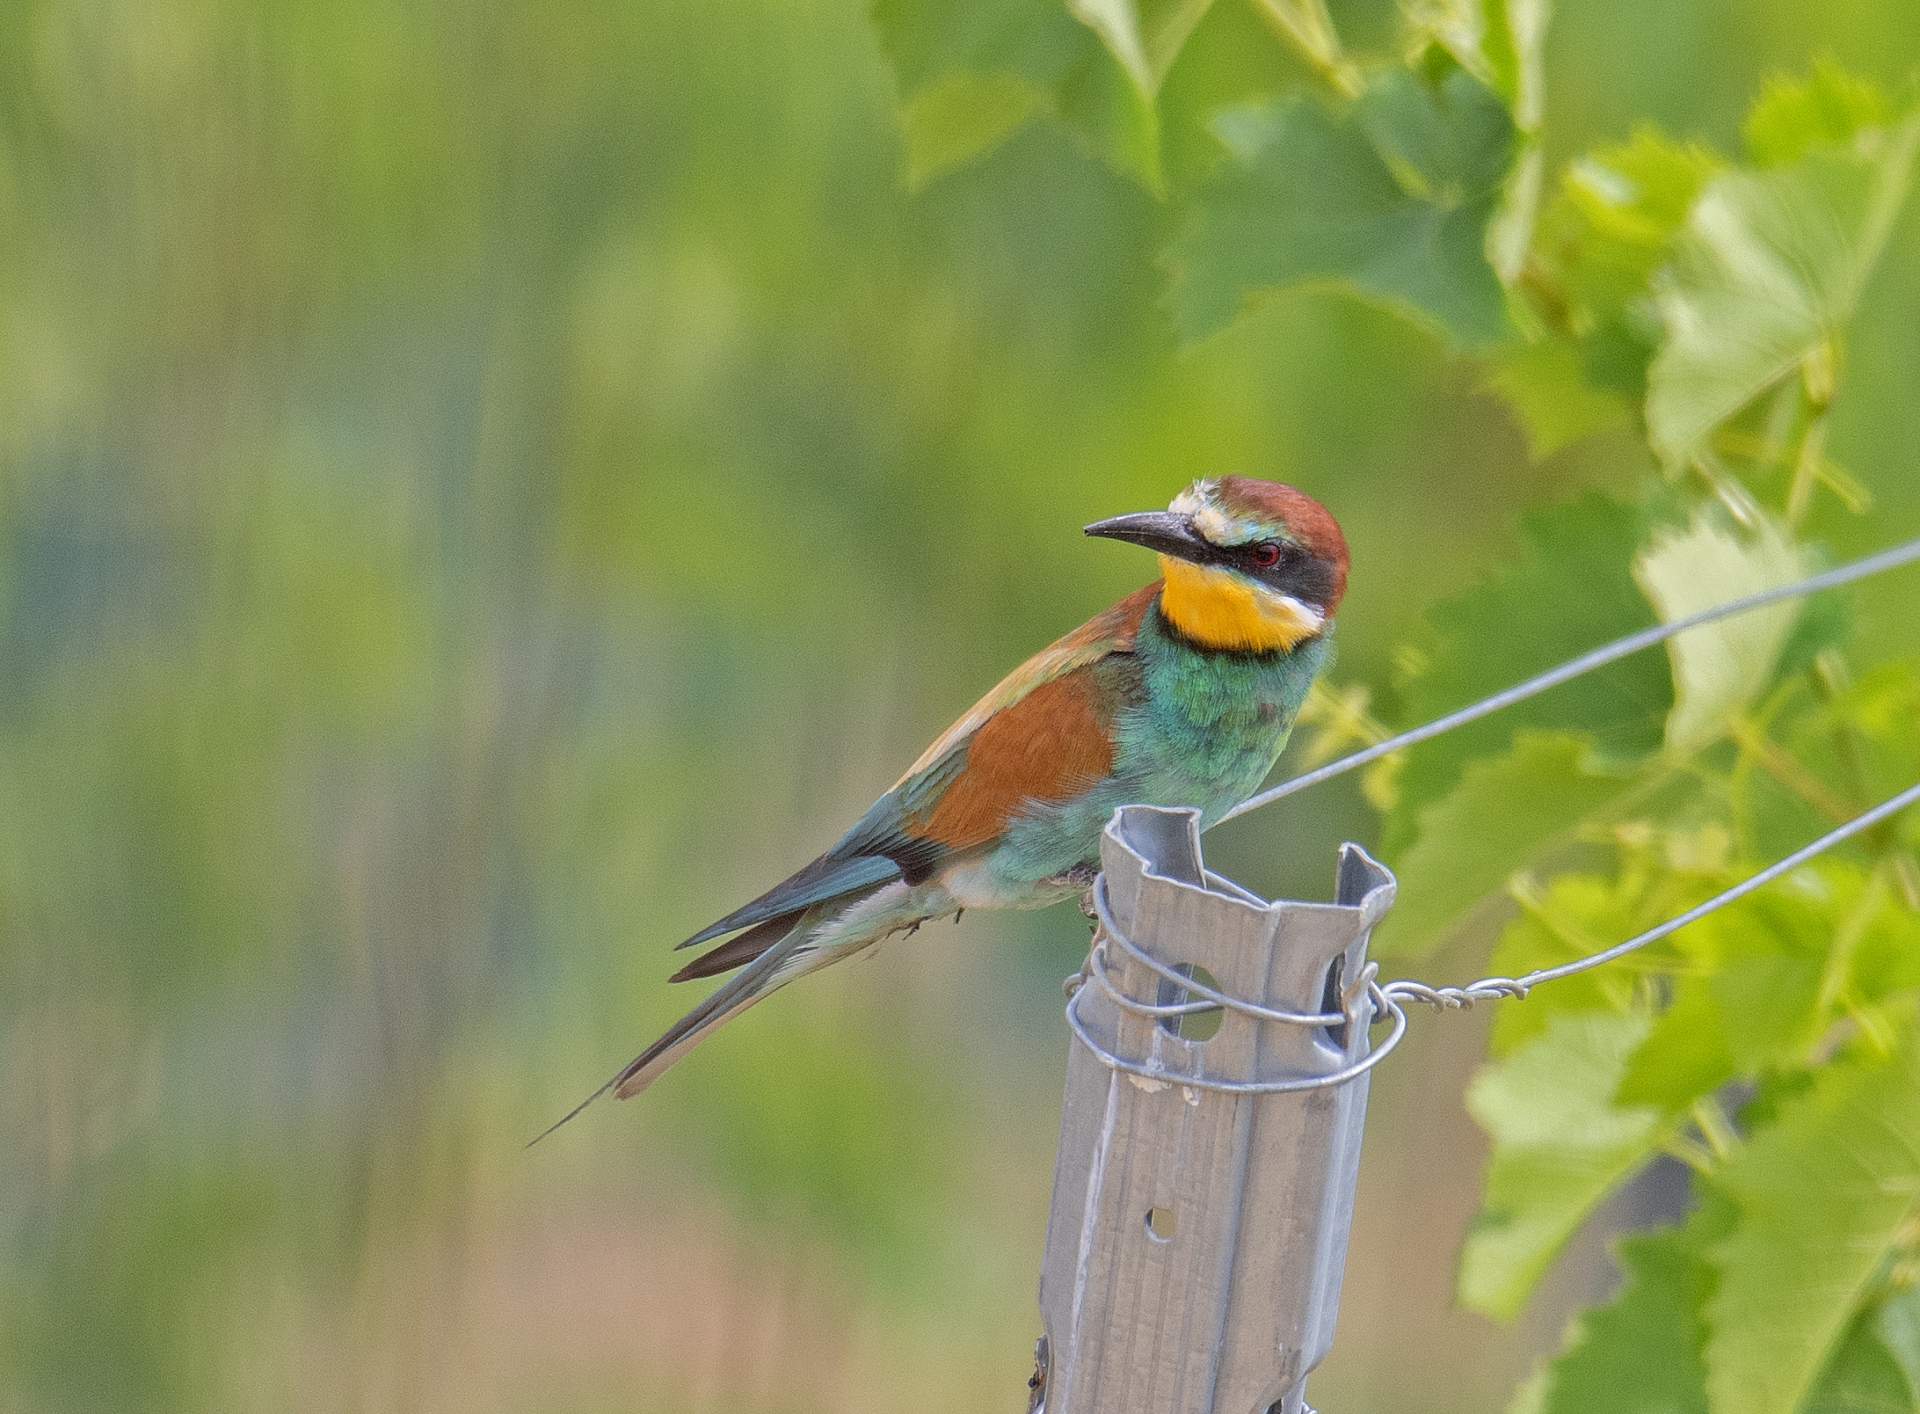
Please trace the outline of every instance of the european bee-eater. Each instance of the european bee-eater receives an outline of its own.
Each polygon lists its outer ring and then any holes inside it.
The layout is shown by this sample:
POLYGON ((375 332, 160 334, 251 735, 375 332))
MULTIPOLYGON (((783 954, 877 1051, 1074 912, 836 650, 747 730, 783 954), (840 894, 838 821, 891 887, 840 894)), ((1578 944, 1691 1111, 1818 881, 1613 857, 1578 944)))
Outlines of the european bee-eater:
POLYGON ((1085 532, 1156 550, 1163 578, 1131 594, 1022 664, 946 731, 831 849, 774 888, 689 938, 681 948, 735 934, 677 971, 675 982, 740 970, 604 1085, 624 1099, 639 1092, 719 1025, 792 980, 871 947, 891 934, 971 908, 1037 908, 1084 892, 1097 870, 1099 834, 1117 806, 1138 802, 1199 807, 1204 828, 1257 789, 1278 759, 1310 685, 1326 658, 1333 618, 1345 588, 1349 554, 1336 520, 1313 498, 1283 483, 1230 477, 1193 482, 1165 511, 1122 515, 1085 527, 1085 532))

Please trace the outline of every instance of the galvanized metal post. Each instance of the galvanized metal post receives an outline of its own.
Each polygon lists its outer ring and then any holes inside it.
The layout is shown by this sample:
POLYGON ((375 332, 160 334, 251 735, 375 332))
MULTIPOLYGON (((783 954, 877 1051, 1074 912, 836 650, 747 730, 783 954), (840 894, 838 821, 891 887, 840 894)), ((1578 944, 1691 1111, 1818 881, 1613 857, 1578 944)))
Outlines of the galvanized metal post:
POLYGON ((1335 903, 1267 902, 1203 868, 1197 812, 1131 805, 1116 812, 1102 839, 1103 872, 1094 889, 1101 922, 1085 972, 1066 1009, 1073 1032, 1040 1293, 1044 1331, 1031 1408, 1060 1414, 1301 1414, 1306 1379, 1331 1343, 1351 1216, 1370 1068, 1400 1038, 1405 1017, 1380 994, 1365 956, 1369 933, 1394 899, 1393 875, 1351 843, 1341 849, 1335 903), (1383 1013, 1394 1022, 1390 1036, 1370 1052, 1370 1025, 1383 1013), (1215 1014, 1219 1031, 1204 1040, 1194 1018, 1215 1014))

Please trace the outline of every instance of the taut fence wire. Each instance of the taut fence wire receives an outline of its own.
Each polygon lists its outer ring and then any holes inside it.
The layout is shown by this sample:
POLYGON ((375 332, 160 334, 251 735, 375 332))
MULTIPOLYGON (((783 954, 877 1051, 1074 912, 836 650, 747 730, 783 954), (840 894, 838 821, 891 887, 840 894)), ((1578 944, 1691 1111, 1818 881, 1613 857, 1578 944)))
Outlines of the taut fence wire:
POLYGON ((1920 559, 1920 537, 1859 560, 1807 578, 1764 590, 1628 635, 1473 704, 1290 779, 1257 794, 1222 814, 1221 823, 1477 720, 1692 629, 1752 609, 1850 584, 1920 559))
POLYGON ((1435 986, 1409 978, 1379 984, 1377 963, 1367 962, 1354 981, 1340 992, 1341 1011, 1298 1013, 1266 1007, 1208 986, 1165 965, 1142 950, 1114 920, 1103 878, 1097 881, 1092 897, 1099 928, 1083 974, 1068 978, 1069 1000, 1065 1015, 1075 1036, 1111 1069, 1149 1079, 1165 1079, 1164 1066, 1130 1060, 1113 1052, 1088 1033, 1076 1006, 1082 985, 1094 982, 1113 1005, 1130 1014, 1163 1022, 1198 1013, 1223 1010, 1250 1018, 1301 1027, 1330 1027, 1391 1022, 1391 1032, 1365 1055, 1334 1071, 1258 1082, 1186 1075, 1180 1082, 1192 1090, 1251 1095, 1301 1092, 1340 1086, 1373 1068, 1400 1043, 1408 1022, 1401 1002, 1428 1004, 1440 1010, 1469 1009, 1477 1000, 1524 999, 1535 986, 1595 968, 1657 941, 1767 885, 1843 841, 1920 802, 1919 781, 1772 864, 1676 916, 1602 951, 1518 978, 1487 977, 1463 986, 1435 986), (1111 976, 1108 948, 1117 945, 1127 960, 1162 978, 1188 1001, 1148 1004, 1129 997, 1111 976))
MULTIPOLYGON (((1198 810, 1123 805, 1105 827, 1091 903, 1099 924, 1082 972, 1068 980, 1069 1065, 1039 1294, 1044 1328, 1030 1385, 1029 1414, 1308 1414, 1305 1381, 1332 1345, 1372 1069, 1405 1035, 1409 1002, 1458 1010, 1596 967, 1665 937, 1920 802, 1918 782, 1696 906, 1617 945, 1553 968, 1444 988, 1408 979, 1381 984, 1366 947, 1398 889, 1391 873, 1356 845, 1342 846, 1335 902, 1266 901, 1204 867, 1198 810), (1183 1023, 1205 1011, 1221 1014, 1215 1033, 1188 1035, 1183 1023), (1391 1029, 1376 1046, 1371 1031, 1384 1021, 1391 1029)), ((1919 538, 1856 562, 1625 637, 1489 698, 1261 792, 1227 814, 1229 819, 1453 729, 1683 632, 1749 609, 1857 581, 1920 559, 1919 538)))
POLYGON ((1446 1009, 1470 1007, 1474 1001, 1511 997, 1522 1000, 1534 986, 1590 970, 1661 939, 1781 877, 1839 843, 1920 802, 1920 781, 1837 827, 1781 859, 1684 912, 1607 949, 1552 968, 1536 970, 1520 978, 1485 978, 1462 987, 1433 987, 1411 980, 1394 981, 1381 989, 1388 999, 1400 998, 1446 1009))
MULTIPOLYGON (((1853 583, 1920 560, 1920 537, 1822 573, 1742 597, 1617 640, 1473 704, 1286 781, 1248 799, 1221 816, 1223 822, 1476 720, 1697 627, 1769 604, 1853 583)), ((1441 1009, 1464 1009, 1479 1001, 1510 997, 1523 1000, 1534 986, 1589 970, 1659 940, 1762 887, 1822 853, 1920 801, 1920 782, 1831 830, 1791 854, 1677 916, 1595 954, 1518 978, 1488 977, 1461 987, 1436 987, 1411 979, 1368 985, 1376 1017, 1391 1017, 1396 1027, 1385 1044, 1368 1059, 1371 1064, 1397 1043, 1405 1027, 1399 1001, 1420 1002, 1441 1009)), ((1187 991, 1220 1006, 1244 1005, 1188 983, 1187 991)), ((1336 1083, 1349 1077, 1343 1074, 1316 1078, 1318 1084, 1336 1083)), ((1324 1023, 1331 1018, 1297 1018, 1324 1023)))

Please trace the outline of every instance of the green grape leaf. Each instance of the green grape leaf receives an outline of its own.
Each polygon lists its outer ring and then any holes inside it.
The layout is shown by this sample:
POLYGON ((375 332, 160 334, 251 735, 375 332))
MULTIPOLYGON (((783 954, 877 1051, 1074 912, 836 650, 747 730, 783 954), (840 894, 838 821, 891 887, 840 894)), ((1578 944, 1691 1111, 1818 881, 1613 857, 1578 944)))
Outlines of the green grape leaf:
POLYGON ((1011 73, 980 74, 962 70, 947 74, 924 87, 903 105, 902 116, 907 148, 907 178, 910 189, 919 190, 945 171, 967 164, 991 151, 1047 106, 1045 93, 1032 83, 1011 73))
POLYGON ((1437 45, 1506 104, 1519 136, 1517 153, 1494 214, 1490 217, 1486 244, 1489 260, 1503 284, 1510 285, 1518 278, 1526 260, 1543 182, 1544 160, 1537 140, 1544 109, 1544 42, 1550 14, 1550 0, 1402 0, 1414 50, 1423 39, 1437 45))
MULTIPOLYGON (((1684 756, 1718 739, 1771 682, 1777 663, 1801 610, 1797 601, 1783 601, 1689 630, 1667 644, 1677 696, 1665 727, 1668 750, 1684 756)), ((1665 623, 1727 601, 1805 576, 1811 564, 1774 521, 1759 512, 1747 534, 1736 533, 1715 510, 1697 510, 1687 530, 1659 530, 1634 563, 1634 575, 1665 623)))
POLYGON ((1588 385, 1639 404, 1645 397, 1646 370, 1660 338, 1659 318, 1648 287, 1704 182, 1721 162, 1700 146, 1678 144, 1645 127, 1627 143, 1600 148, 1570 163, 1541 215, 1526 278, 1549 324, 1575 343, 1578 372, 1588 385))
POLYGON ((1595 768, 1589 739, 1577 735, 1522 732, 1508 754, 1470 763, 1454 791, 1421 812, 1419 839, 1398 859, 1399 903, 1376 935, 1382 955, 1420 956, 1432 950, 1467 911, 1505 883, 1509 877, 1553 844, 1564 842, 1576 825, 1623 794, 1635 781, 1631 775, 1605 773, 1595 768))
POLYGON ((1863 130, 1888 127, 1898 118, 1893 103, 1875 83, 1850 77, 1829 60, 1820 60, 1809 77, 1799 81, 1780 74, 1770 76, 1743 125, 1743 136, 1750 153, 1760 165, 1773 166, 1794 162, 1812 148, 1845 145, 1863 130))
POLYGON ((1121 66, 1145 94, 1153 95, 1188 37, 1211 6, 1211 0, 1068 0, 1068 6, 1074 15, 1097 33, 1121 66))
POLYGON ((1709 1395, 1715 1414, 1793 1414, 1811 1390, 1889 1252, 1920 1209, 1920 1056, 1909 1021, 1897 1052, 1879 1061, 1847 1057, 1819 1070, 1810 1093, 1783 1105, 1774 1124, 1756 1133, 1719 1173, 1742 1215, 1738 1229, 1712 1252, 1720 1283, 1705 1309, 1711 1334, 1705 1350, 1709 1395))
MULTIPOLYGON (((1063 125, 1082 146, 1156 192, 1161 182, 1158 120, 1151 85, 1144 86, 1109 47, 1106 36, 1075 17, 1059 0, 981 0, 960 6, 938 0, 875 0, 872 16, 901 91, 909 184, 917 187, 996 148, 1035 115, 1047 114, 1063 125)), ((1175 31, 1163 24, 1145 31, 1163 46, 1175 31)), ((1190 4, 1175 9, 1195 9, 1195 22, 1206 6, 1190 4)))
POLYGON ((1646 1018, 1607 1012, 1563 1012, 1553 1016, 1545 1032, 1502 1062, 1479 1071, 1468 1090, 1467 1108, 1493 1140, 1483 1207, 1464 1248, 1458 1278, 1458 1298, 1466 1307, 1504 1320, 1515 1315, 1560 1249, 1607 1193, 1650 1158, 1660 1117, 1652 1107, 1617 1108, 1610 1102, 1628 1057, 1647 1032, 1646 1018))
POLYGON ((1874 1328, 1883 1345, 1903 1371, 1908 1384, 1913 1407, 1920 1408, 1920 1285, 1908 1285, 1895 1291, 1880 1304, 1874 1315, 1874 1328))
POLYGON ((1810 1030, 1822 975, 1821 958, 1778 954, 1740 958, 1721 967, 1711 979, 1710 988, 1720 1005, 1729 1051, 1739 1072, 1752 1074, 1771 1064, 1802 1061, 1818 1037, 1810 1030))
POLYGON ((1614 1099, 1619 1105, 1655 1105, 1668 1114, 1677 1113, 1735 1076, 1738 1069, 1719 1001, 1703 979, 1685 978, 1677 986, 1672 1004, 1663 1012, 1629 1061, 1614 1099))
POLYGON ((1722 1236, 1732 1217, 1727 1205, 1710 1195, 1682 1227, 1661 1229, 1620 1240, 1616 1253, 1625 1280, 1611 1303, 1580 1315, 1570 1327, 1564 1351, 1544 1366, 1534 1407, 1538 1414, 1708 1414, 1701 1351, 1707 1332, 1699 1311, 1711 1288, 1714 1273, 1704 1258, 1707 1247, 1722 1236))
POLYGON ((1874 1321, 1869 1317, 1855 1321, 1797 1414, 1912 1414, 1917 1404, 1904 1369, 1879 1335, 1874 1321))
MULTIPOLYGON (((1589 874, 1568 873, 1555 876, 1544 890, 1522 889, 1523 911, 1504 927, 1486 965, 1493 975, 1513 977, 1575 961, 1638 933, 1661 916, 1648 913, 1647 890, 1632 883, 1589 874)), ((1489 1040, 1489 1055, 1500 1059, 1543 1033, 1554 1015, 1561 1011, 1632 1011, 1636 1000, 1637 962, 1649 956, 1644 953, 1624 963, 1572 975, 1530 994, 1525 1004, 1496 1008, 1489 1040)))
POLYGON ((1632 409, 1622 397, 1593 385, 1586 376, 1580 346, 1569 338, 1549 337, 1530 344, 1515 344, 1496 353, 1486 386, 1498 393, 1515 413, 1528 441, 1530 456, 1537 462, 1589 433, 1628 423, 1632 409))
POLYGON ((1646 419, 1653 448, 1671 470, 1689 465, 1706 456, 1714 430, 1832 341, 1850 317, 1907 193, 1916 143, 1920 141, 1920 112, 1891 127, 1861 130, 1846 147, 1820 147, 1779 168, 1720 172, 1706 183, 1676 244, 1674 257, 1655 284, 1663 338, 1648 372, 1646 419))
POLYGON ((1184 340, 1196 341, 1228 324, 1251 304, 1278 291, 1333 281, 1384 304, 1460 346, 1498 343, 1510 331, 1502 289, 1486 255, 1486 230, 1514 154, 1515 127, 1499 97, 1458 68, 1431 87, 1402 68, 1377 73, 1359 98, 1337 113, 1301 96, 1223 112, 1213 124, 1227 157, 1197 195, 1192 216, 1167 253, 1175 318, 1184 340))
MULTIPOLYGON (((1882 892, 1880 905, 1867 917, 1847 961, 1845 981, 1853 997, 1869 1003, 1883 1001, 1898 993, 1920 989, 1920 914, 1906 907, 1898 898, 1898 889, 1888 888, 1882 892)), ((1866 886, 1862 881, 1842 895, 1842 907, 1850 907, 1866 886)))
POLYGON ((910 96, 956 72, 1002 73, 1020 76, 1040 87, 1050 85, 1093 37, 1051 0, 981 0, 968 6, 953 6, 934 0, 874 0, 872 15, 882 47, 903 93, 910 96))
MULTIPOLYGON (((1621 1103, 1653 1103, 1672 1113, 1738 1075, 1757 1076, 1770 1069, 1803 1066, 1830 1022, 1836 996, 1824 993, 1836 920, 1850 916, 1865 887, 1857 867, 1826 860, 1713 913, 1675 934, 1671 945, 1685 961, 1670 1004, 1630 1062, 1616 1099, 1621 1103)), ((1855 961, 1859 958, 1865 929, 1853 944, 1855 961)))
POLYGON ((1488 223, 1486 246, 1488 259, 1503 286, 1513 287, 1523 276, 1540 204, 1545 175, 1544 155, 1536 134, 1524 132, 1508 181, 1503 184, 1501 199, 1488 223))
POLYGON ((1163 194, 1163 182, 1159 114, 1152 96, 1121 68, 1102 44, 1096 42, 1052 85, 1052 113, 1082 147, 1122 174, 1133 179, 1155 195, 1163 194))
MULTIPOLYGON (((1397 686, 1411 725, 1428 721, 1656 621, 1631 576, 1630 561, 1648 532, 1643 512, 1593 494, 1575 502, 1523 515, 1519 523, 1525 552, 1519 562, 1427 611, 1427 632, 1402 652, 1397 686)), ((1413 749, 1398 782, 1400 796, 1385 824, 1383 847, 1395 864, 1420 833, 1420 811, 1454 790, 1466 761, 1507 751, 1517 729, 1578 731, 1591 735, 1597 754, 1611 765, 1635 763, 1658 751, 1673 694, 1667 665, 1649 650, 1413 749)))
POLYGON ((1895 660, 1872 667, 1806 723, 1809 736, 1830 739, 1838 732, 1858 736, 1866 748, 1874 795, 1889 794, 1913 780, 1920 763, 1920 735, 1912 727, 1920 718, 1920 660, 1895 660))
MULTIPOLYGON (((1852 600, 1844 588, 1824 591, 1799 600, 1801 610, 1793 629, 1781 651, 1775 672, 1776 681, 1814 668, 1823 651, 1842 644, 1849 638, 1853 624, 1852 600)), ((1803 567, 1809 572, 1828 567, 1817 550, 1802 545, 1803 567)))
POLYGON ((1460 66, 1504 101, 1522 130, 1531 131, 1539 125, 1543 106, 1543 45, 1551 8, 1548 0, 1404 0, 1401 7, 1416 48, 1422 39, 1441 45, 1460 66))

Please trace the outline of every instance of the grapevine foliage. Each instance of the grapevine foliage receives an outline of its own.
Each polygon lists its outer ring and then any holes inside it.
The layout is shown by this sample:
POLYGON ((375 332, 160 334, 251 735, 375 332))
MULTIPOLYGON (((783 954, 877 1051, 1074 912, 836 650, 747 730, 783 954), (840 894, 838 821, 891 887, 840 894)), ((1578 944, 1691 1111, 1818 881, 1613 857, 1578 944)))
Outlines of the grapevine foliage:
MULTIPOLYGON (((1810 572, 1823 558, 1802 531, 1816 497, 1865 511, 1868 498, 1824 446, 1846 328, 1907 194, 1920 136, 1920 107, 1826 66, 1764 86, 1734 157, 1647 128, 1576 158, 1549 181, 1540 154, 1543 0, 1404 0, 1401 50, 1392 60, 1349 54, 1319 0, 1248 0, 1274 43, 1269 92, 1168 82, 1184 46, 1229 0, 878 0, 874 16, 900 81, 911 182, 983 157, 1030 120, 1062 123, 1089 152, 1169 201, 1168 306, 1182 338, 1203 339, 1281 290, 1331 283, 1403 315, 1481 364, 1540 455, 1606 427, 1637 429, 1658 468, 1633 506, 1595 496, 1527 518, 1520 561, 1432 610, 1394 685, 1404 722, 1360 724, 1362 733, 1424 721, 1620 634, 1810 572), (1182 125, 1215 137, 1210 162, 1170 161, 1182 125)), ((1695 1203, 1687 1222, 1625 1239, 1621 1292, 1571 1325, 1564 1348, 1516 1394, 1513 1410, 1811 1414, 1920 1408, 1920 865, 1908 817, 1608 969, 1556 984, 1501 1010, 1468 1106, 1493 1140, 1483 1209, 1461 1255, 1460 1301, 1499 1318, 1517 1312, 1570 1236, 1605 1197, 1663 1154, 1690 1166, 1695 1203)), ((1394 760, 1368 780, 1403 898, 1377 942, 1402 957, 1422 955, 1504 895, 1508 913, 1488 965, 1506 976, 1571 960, 1670 916, 1920 776, 1920 660, 1853 663, 1845 599, 1779 606, 1692 631, 1671 644, 1394 760)), ((1358 698, 1324 689, 1306 716, 1354 733, 1358 698)))

